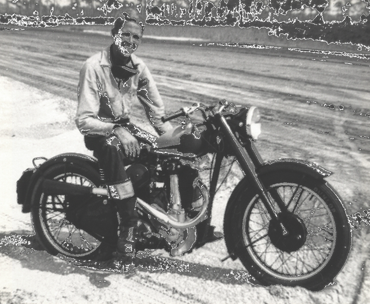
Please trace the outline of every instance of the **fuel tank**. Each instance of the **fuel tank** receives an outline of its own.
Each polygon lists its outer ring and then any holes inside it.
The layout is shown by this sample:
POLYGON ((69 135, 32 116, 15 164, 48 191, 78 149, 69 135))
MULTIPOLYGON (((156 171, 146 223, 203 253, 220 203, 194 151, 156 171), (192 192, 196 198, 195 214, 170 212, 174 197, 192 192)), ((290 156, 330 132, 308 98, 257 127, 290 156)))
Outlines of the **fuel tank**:
POLYGON ((156 139, 156 150, 161 150, 174 149, 179 152, 184 153, 188 153, 199 154, 202 152, 203 142, 202 137, 199 131, 195 129, 192 123, 187 123, 189 124, 179 126, 173 129, 168 131, 156 139))

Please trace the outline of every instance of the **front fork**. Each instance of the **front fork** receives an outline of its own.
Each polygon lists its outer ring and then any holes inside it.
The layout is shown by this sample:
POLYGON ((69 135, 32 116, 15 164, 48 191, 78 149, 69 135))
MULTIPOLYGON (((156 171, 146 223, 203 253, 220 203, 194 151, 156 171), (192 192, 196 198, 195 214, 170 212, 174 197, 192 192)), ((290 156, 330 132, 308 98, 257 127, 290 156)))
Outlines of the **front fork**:
POLYGON ((252 182, 253 187, 256 189, 263 203, 272 219, 272 220, 280 222, 280 225, 282 229, 283 235, 288 233, 286 229, 279 219, 278 215, 274 208, 272 203, 272 199, 271 195, 273 195, 275 200, 279 207, 281 211, 285 211, 286 207, 277 193, 270 194, 261 182, 256 172, 256 167, 254 163, 255 162, 260 165, 262 165, 262 160, 257 150, 253 150, 254 146, 248 147, 251 149, 248 149, 251 156, 247 153, 245 148, 241 145, 239 141, 235 136, 228 124, 226 120, 220 113, 216 115, 220 115, 221 127, 225 134, 227 134, 228 142, 235 153, 238 161, 244 172, 249 178, 252 182), (254 159, 252 161, 251 155, 254 159))

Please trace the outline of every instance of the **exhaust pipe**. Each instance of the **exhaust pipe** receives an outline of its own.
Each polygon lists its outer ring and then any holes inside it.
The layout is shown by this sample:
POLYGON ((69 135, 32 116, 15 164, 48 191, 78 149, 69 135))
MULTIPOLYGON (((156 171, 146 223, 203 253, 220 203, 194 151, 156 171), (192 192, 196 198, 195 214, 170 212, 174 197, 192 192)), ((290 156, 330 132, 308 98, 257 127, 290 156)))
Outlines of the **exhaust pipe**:
POLYGON ((187 229, 193 227, 197 225, 202 221, 207 212, 209 202, 208 195, 207 187, 201 182, 200 178, 197 178, 194 183, 202 191, 203 197, 203 205, 197 216, 189 221, 181 222, 176 221, 172 219, 166 214, 159 211, 148 204, 139 198, 137 198, 137 202, 143 210, 156 218, 161 221, 165 224, 177 229, 187 229))
MULTIPOLYGON (((104 196, 108 197, 108 190, 104 188, 89 187, 67 183, 49 179, 44 179, 42 185, 42 189, 45 194, 54 195, 97 195, 104 196)), ((207 211, 209 199, 208 198, 208 193, 201 188, 204 201, 202 208, 198 214, 195 218, 189 221, 179 222, 170 218, 167 214, 160 211, 154 208, 149 204, 137 197, 137 202, 139 206, 147 211, 159 221, 174 228, 181 229, 186 229, 194 226, 205 219, 207 211)))
POLYGON ((42 189, 45 194, 56 195, 91 195, 91 194, 95 195, 108 196, 108 190, 103 188, 89 187, 83 186, 49 179, 44 179, 42 185, 42 189))

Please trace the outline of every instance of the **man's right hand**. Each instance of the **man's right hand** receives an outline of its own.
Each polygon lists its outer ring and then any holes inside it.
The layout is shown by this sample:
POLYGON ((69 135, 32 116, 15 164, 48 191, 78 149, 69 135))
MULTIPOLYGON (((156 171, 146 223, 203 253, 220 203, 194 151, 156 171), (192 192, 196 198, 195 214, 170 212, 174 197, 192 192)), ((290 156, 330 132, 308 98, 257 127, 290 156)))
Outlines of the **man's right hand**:
POLYGON ((124 152, 127 157, 138 157, 140 154, 140 147, 137 139, 132 135, 127 130, 122 127, 119 127, 114 129, 114 133, 118 138, 123 146, 124 152))

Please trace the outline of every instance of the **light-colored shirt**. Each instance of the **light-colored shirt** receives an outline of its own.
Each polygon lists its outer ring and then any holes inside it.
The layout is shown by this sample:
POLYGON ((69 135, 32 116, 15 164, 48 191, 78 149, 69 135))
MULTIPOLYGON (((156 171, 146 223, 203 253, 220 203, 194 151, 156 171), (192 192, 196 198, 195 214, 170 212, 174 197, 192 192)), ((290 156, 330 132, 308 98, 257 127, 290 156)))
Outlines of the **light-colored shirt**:
POLYGON ((164 104, 151 74, 144 62, 134 54, 131 55, 132 63, 138 68, 138 73, 125 82, 116 80, 111 71, 110 46, 108 48, 92 56, 85 62, 80 72, 80 78, 78 86, 78 107, 75 121, 78 128, 83 135, 103 135, 108 136, 118 121, 129 117, 131 113, 132 105, 136 102, 140 101, 144 108, 148 118, 152 125, 160 134, 172 128, 168 122, 164 123, 160 119, 165 115, 164 104), (141 83, 146 82, 144 86, 141 83))

